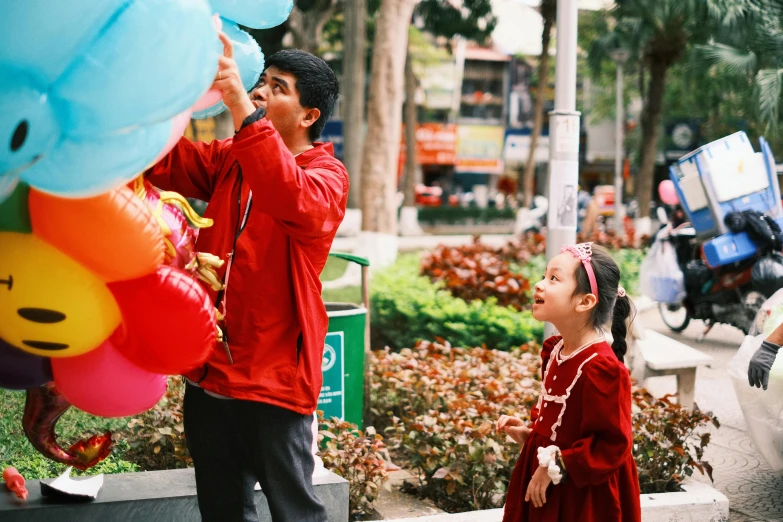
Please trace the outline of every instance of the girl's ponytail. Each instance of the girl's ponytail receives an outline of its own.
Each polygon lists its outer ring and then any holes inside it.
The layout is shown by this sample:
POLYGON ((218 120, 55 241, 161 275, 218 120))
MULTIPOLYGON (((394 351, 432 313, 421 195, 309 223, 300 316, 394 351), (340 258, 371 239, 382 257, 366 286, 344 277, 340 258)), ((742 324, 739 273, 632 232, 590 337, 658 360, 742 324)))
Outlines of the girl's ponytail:
POLYGON ((627 341, 626 341, 628 325, 632 322, 636 312, 635 307, 630 298, 626 295, 624 289, 617 295, 613 310, 611 329, 613 339, 612 348, 619 361, 624 362, 624 357, 627 351, 627 341))

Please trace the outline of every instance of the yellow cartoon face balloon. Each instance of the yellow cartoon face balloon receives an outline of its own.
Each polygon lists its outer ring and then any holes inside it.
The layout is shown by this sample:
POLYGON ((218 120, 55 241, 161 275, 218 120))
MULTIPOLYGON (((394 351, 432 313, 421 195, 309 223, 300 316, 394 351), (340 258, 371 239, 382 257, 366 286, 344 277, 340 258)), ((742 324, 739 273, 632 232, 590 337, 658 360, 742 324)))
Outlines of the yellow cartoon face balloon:
POLYGON ((46 357, 69 357, 85 353, 96 348, 110 336, 120 323, 121 315, 114 298, 104 283, 78 263, 34 235, 0 231, 0 338, 27 352, 46 357))

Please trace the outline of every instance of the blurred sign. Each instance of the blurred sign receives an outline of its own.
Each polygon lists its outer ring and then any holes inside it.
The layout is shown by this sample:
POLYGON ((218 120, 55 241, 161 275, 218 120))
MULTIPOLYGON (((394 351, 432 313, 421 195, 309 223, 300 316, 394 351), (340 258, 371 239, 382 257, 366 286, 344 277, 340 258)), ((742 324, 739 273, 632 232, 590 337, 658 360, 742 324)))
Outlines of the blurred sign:
MULTIPOLYGON (((503 156, 505 161, 510 164, 526 164, 529 157, 531 141, 531 133, 529 129, 508 129, 506 132, 504 150, 503 156)), ((549 160, 549 136, 539 136, 535 153, 535 163, 547 163, 549 160)))
POLYGON ((502 158, 505 130, 503 126, 459 125, 457 129, 457 148, 456 171, 461 172, 496 174, 502 174, 504 166, 502 158))
POLYGON ((420 79, 420 84, 425 96, 426 101, 424 104, 429 109, 450 109, 453 105, 455 93, 455 85, 459 84, 457 78, 456 63, 453 61, 445 61, 417 70, 417 75, 420 79))
MULTIPOLYGON (((453 124, 423 123, 417 126, 416 136, 417 154, 417 162, 421 165, 454 165, 456 160, 457 136, 457 126, 453 124)), ((400 163, 404 165, 406 156, 405 131, 403 126, 401 142, 400 163)))
POLYGON ((331 120, 326 123, 321 136, 318 141, 323 142, 331 142, 334 146, 335 157, 343 161, 344 147, 343 121, 339 120, 331 120))
POLYGON ((204 119, 191 119, 190 123, 186 129, 185 128, 184 136, 190 140, 196 142, 200 141, 205 142, 210 142, 215 139, 215 122, 214 118, 208 118, 204 119))

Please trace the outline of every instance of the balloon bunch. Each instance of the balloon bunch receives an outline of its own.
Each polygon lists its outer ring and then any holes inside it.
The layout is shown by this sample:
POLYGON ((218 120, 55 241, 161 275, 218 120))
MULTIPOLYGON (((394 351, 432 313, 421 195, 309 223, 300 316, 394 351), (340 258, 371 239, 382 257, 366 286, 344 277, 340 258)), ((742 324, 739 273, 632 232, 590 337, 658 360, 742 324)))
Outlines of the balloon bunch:
POLYGON ((285 21, 293 5, 292 0, 93 0, 74 4, 57 0, 38 0, 34 2, 9 2, 0 21, 0 144, 0 201, 6 198, 20 180, 39 190, 69 197, 94 196, 128 182, 172 148, 186 127, 194 110, 200 118, 224 111, 219 92, 207 92, 215 75, 222 47, 216 36, 213 11, 221 15, 223 29, 235 44, 235 56, 245 87, 251 90, 263 69, 263 54, 253 39, 233 22, 259 29, 273 27, 285 21))
MULTIPOLYGON (((148 184, 139 181, 134 184, 139 192, 125 186, 91 198, 77 199, 58 198, 20 184, 8 200, 0 206, 4 221, 0 235, 0 262, 6 283, 0 305, 0 387, 30 390, 53 382, 56 389, 37 390, 48 405, 63 407, 62 399, 88 413, 108 417, 135 415, 153 406, 165 392, 167 375, 183 373, 205 362, 214 344, 217 330, 214 309, 206 291, 191 274, 197 265, 194 232, 180 210, 148 184)), ((196 225, 205 226, 212 223, 198 218, 196 225)), ((45 445, 47 455, 55 446, 45 445)))
POLYGON ((85 470, 109 454, 110 434, 97 435, 66 450, 58 446, 53 426, 71 404, 93 415, 112 417, 137 414, 153 406, 165 392, 167 375, 182 373, 203 363, 213 348, 217 332, 214 308, 195 275, 220 288, 212 266, 219 264, 213 255, 194 252, 197 229, 211 223, 196 216, 181 196, 156 190, 138 174, 159 160, 178 142, 194 111, 212 115, 222 110, 219 93, 209 92, 222 48, 214 30, 220 24, 232 40, 245 87, 252 88, 263 68, 263 56, 257 44, 233 22, 260 29, 281 24, 289 14, 293 0, 95 0, 73 3, 53 0, 8 3, 0 29, 0 388, 28 390, 22 426, 34 446, 47 457, 85 470), (224 17, 216 24, 215 11, 224 17))

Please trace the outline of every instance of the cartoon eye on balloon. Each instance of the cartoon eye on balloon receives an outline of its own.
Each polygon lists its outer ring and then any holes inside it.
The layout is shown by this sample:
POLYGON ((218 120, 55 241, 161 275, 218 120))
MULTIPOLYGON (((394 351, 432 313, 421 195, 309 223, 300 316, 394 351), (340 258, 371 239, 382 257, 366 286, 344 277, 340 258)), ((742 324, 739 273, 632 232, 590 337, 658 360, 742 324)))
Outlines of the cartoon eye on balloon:
POLYGON ((212 81, 219 52, 209 4, 204 0, 99 0, 75 3, 56 0, 39 0, 35 2, 6 2, 0 22, 0 195, 0 202, 11 193, 9 187, 18 179, 42 191, 70 197, 93 196, 129 182, 158 156, 173 135, 179 137, 181 129, 174 127, 172 118, 188 110, 207 90, 212 81))

